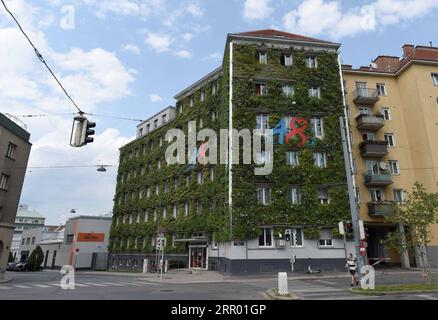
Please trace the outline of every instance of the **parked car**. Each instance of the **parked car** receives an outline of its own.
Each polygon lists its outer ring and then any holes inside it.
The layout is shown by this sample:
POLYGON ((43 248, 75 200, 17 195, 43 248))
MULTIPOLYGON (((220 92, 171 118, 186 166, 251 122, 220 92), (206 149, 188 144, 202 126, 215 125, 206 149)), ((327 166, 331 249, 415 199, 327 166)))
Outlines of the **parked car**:
POLYGON ((17 263, 14 267, 13 271, 17 272, 22 271, 26 271, 26 263, 20 263, 22 262, 18 263, 17 263))
POLYGON ((14 269, 17 263, 13 262, 11 262, 7 264, 6 271, 14 271, 14 269))

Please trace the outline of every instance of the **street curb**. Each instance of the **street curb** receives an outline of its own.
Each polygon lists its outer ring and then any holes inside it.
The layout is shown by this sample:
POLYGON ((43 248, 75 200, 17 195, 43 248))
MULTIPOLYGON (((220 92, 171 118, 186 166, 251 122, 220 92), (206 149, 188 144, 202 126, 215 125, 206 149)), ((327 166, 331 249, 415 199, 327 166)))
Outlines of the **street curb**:
POLYGON ((0 284, 9 282, 13 280, 15 278, 5 278, 0 280, 0 284))
POLYGON ((349 288, 348 291, 351 293, 359 295, 373 296, 391 296, 391 295, 395 296, 409 294, 414 294, 433 293, 438 293, 438 290, 429 290, 409 291, 375 291, 375 292, 371 290, 367 291, 358 291, 353 288, 349 288))
POLYGON ((289 293, 290 296, 280 296, 276 295, 274 289, 268 289, 270 290, 266 290, 265 293, 267 296, 273 300, 302 300, 302 297, 292 293, 289 293))

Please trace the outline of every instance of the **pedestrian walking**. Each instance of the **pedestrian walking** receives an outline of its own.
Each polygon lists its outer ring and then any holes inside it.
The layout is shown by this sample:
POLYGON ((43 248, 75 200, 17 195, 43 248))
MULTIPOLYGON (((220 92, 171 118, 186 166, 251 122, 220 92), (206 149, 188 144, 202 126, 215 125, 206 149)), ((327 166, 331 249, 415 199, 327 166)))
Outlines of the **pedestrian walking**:
POLYGON ((358 279, 356 275, 357 271, 357 259, 352 257, 354 256, 350 253, 347 259, 347 264, 346 262, 345 268, 347 268, 352 277, 351 280, 351 286, 358 285, 359 283, 358 279))

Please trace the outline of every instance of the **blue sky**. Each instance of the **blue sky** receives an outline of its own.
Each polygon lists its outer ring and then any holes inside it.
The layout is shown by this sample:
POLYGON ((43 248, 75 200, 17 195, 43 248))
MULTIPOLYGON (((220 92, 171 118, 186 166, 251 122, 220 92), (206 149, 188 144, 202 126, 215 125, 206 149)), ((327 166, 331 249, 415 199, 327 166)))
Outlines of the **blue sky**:
MULTIPOLYGON (((368 65, 378 54, 401 55, 402 44, 428 45, 431 40, 438 46, 438 0, 371 0, 367 1, 295 0, 110 0, 43 0, 39 1, 5 0, 6 4, 17 16, 46 59, 82 109, 87 112, 145 119, 166 106, 174 104, 174 95, 220 65, 227 33, 273 28, 342 43, 342 61, 355 66, 368 65), (64 23, 73 21, 69 17, 74 17, 74 25, 64 23)), ((0 9, 0 112, 15 114, 38 114, 71 113, 75 111, 53 82, 9 17, 0 9)), ((75 208, 80 214, 104 214, 111 211, 115 185, 116 169, 111 167, 105 175, 90 169, 33 169, 27 174, 21 200, 46 215, 49 223, 59 223, 69 216, 70 209, 75 208)), ((97 117, 96 142, 84 148, 76 149, 68 147, 69 131, 72 119, 68 116, 24 118, 32 137, 33 148, 29 166, 118 164, 118 148, 134 137, 136 122, 97 117)))

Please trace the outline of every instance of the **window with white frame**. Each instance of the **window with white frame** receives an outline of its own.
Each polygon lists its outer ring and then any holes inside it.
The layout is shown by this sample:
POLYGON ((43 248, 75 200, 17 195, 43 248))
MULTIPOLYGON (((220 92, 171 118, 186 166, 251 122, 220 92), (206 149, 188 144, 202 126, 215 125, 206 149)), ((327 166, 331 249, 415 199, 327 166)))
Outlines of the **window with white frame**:
POLYGON ((187 200, 184 205, 184 210, 185 216, 188 216, 190 208, 190 204, 187 200))
POLYGON ((162 115, 162 122, 163 124, 167 122, 167 114, 163 114, 165 115, 162 115))
POLYGON ((289 190, 289 197, 291 204, 300 204, 300 192, 299 187, 295 186, 291 186, 289 190))
POLYGON ((281 57, 281 61, 280 61, 282 66, 292 66, 293 64, 293 58, 292 54, 282 54, 281 57))
POLYGON ((320 232, 319 248, 320 247, 332 247, 333 245, 333 238, 332 231, 329 229, 322 229, 320 232))
POLYGON ((179 180, 178 177, 174 177, 174 188, 177 189, 179 184, 179 180))
POLYGON ((218 90, 218 86, 217 82, 214 82, 212 85, 212 95, 216 95, 216 94, 218 90))
POLYGON ((167 179, 164 183, 164 191, 166 194, 169 190, 168 183, 167 179))
POLYGON ((157 209, 154 209, 153 216, 154 214, 154 222, 156 222, 158 217, 157 216, 157 209))
POLYGON ((313 154, 314 164, 316 167, 321 168, 326 168, 327 166, 326 153, 324 152, 317 152, 313 154))
POLYGON ((267 94, 267 84, 265 83, 256 83, 256 95, 259 96, 266 96, 267 94))
POLYGON ((284 96, 286 97, 290 97, 294 96, 295 92, 294 90, 294 86, 291 84, 284 84, 282 87, 282 91, 284 96))
POLYGON ((403 189, 394 189, 393 192, 394 202, 398 204, 400 204, 404 202, 405 200, 404 193, 403 189))
POLYGON ((199 120, 199 127, 201 130, 204 126, 204 122, 202 116, 199 120))
POLYGON ((319 117, 312 117, 311 120, 312 132, 313 136, 319 139, 323 139, 324 137, 324 128, 323 123, 324 125, 323 119, 319 117))
POLYGON ((192 94, 189 98, 189 106, 192 107, 194 106, 194 97, 192 94))
POLYGON ((155 194, 158 195, 159 193, 159 185, 157 184, 155 184, 155 194))
POLYGON ((144 213, 144 221, 147 222, 148 220, 148 213, 146 210, 144 213))
POLYGON ((273 235, 272 228, 261 228, 261 233, 259 236, 259 247, 272 247, 273 245, 273 235))
POLYGON ((136 223, 140 223, 140 213, 138 213, 136 217, 136 223))
POLYGON ((263 129, 261 130, 269 129, 269 115, 265 114, 258 114, 260 115, 256 115, 256 129, 263 129))
POLYGON ((374 141, 375 139, 375 133, 362 133, 362 137, 363 141, 374 141))
POLYGON ((202 102, 205 101, 205 97, 206 97, 204 88, 202 91, 201 89, 200 95, 200 99, 202 102))
POLYGON ((15 157, 17 146, 14 144, 10 142, 8 146, 7 152, 6 156, 11 159, 15 159, 15 157))
POLYGON ((367 107, 359 107, 358 110, 360 115, 365 115, 369 116, 371 113, 371 109, 367 107))
POLYGON ((381 109, 381 113, 386 121, 390 121, 391 119, 391 113, 390 108, 386 107, 382 108, 381 109))
POLYGON ((320 96, 320 87, 313 86, 309 88, 309 97, 314 98, 318 98, 319 100, 320 96))
POLYGON ((0 177, 0 189, 3 190, 7 191, 9 187, 9 182, 10 176, 2 173, 0 177))
POLYGON ((159 159, 157 163, 157 168, 160 169, 161 169, 161 162, 159 159))
POLYGON ((381 83, 378 83, 376 86, 378 95, 381 96, 387 96, 387 93, 385 84, 381 83))
POLYGON ((197 214, 203 213, 202 212, 202 203, 198 198, 196 201, 196 210, 197 214))
POLYGON ((203 184, 203 173, 202 171, 198 171, 197 174, 197 183, 199 184, 203 184))
POLYGON ((267 64, 267 53, 265 52, 259 52, 257 53, 258 57, 258 60, 260 64, 267 64))
POLYGON ((400 173, 399 161, 395 160, 389 160, 388 163, 389 163, 390 173, 393 175, 399 175, 400 173))
POLYGON ((160 137, 159 142, 159 146, 162 147, 163 145, 163 139, 164 138, 160 137))
POLYGON ((173 217, 176 218, 177 216, 178 209, 178 205, 177 204, 173 204, 173 217))
POLYGON ((186 187, 189 187, 190 183, 190 175, 187 175, 186 178, 186 187))
POLYGON ((210 111, 210 116, 212 122, 213 120, 213 123, 216 119, 216 113, 217 112, 213 111, 211 113, 210 111))
POLYGON ((396 145, 394 135, 393 133, 385 133, 384 136, 385 140, 388 144, 389 147, 395 147, 396 145))
POLYGON ((380 168, 380 162, 375 160, 366 160, 366 162, 367 174, 374 175, 378 175, 382 173, 382 171, 380 168))
POLYGON ((317 58, 314 56, 310 56, 306 58, 306 66, 309 68, 317 68, 318 66, 317 62, 317 58))
POLYGON ((146 196, 148 199, 151 195, 151 191, 150 187, 147 187, 146 190, 146 196))
POLYGON ((215 170, 216 169, 212 168, 210 170, 210 180, 213 181, 214 181, 215 177, 215 170))
POLYGON ((434 86, 438 86, 438 73, 432 73, 432 78, 433 84, 434 86))
POLYGON ((258 202, 259 204, 266 205, 270 203, 271 194, 271 190, 270 187, 266 186, 260 186, 257 188, 258 202))
POLYGON ((318 200, 320 204, 328 204, 330 203, 330 199, 329 195, 328 188, 318 188, 317 193, 318 191, 318 200))
POLYGON ((384 191, 380 189, 370 189, 370 194, 372 203, 373 202, 381 202, 385 201, 385 198, 384 191))
POLYGON ((139 199, 142 199, 143 197, 143 191, 141 188, 139 191, 139 199))
POLYGON ((155 119, 154 122, 154 128, 158 128, 158 119, 155 119))
POLYGON ((286 153, 286 158, 287 164, 293 167, 297 167, 299 164, 298 152, 296 151, 289 151, 287 152, 286 153))
POLYGON ((133 220, 133 216, 131 213, 129 216, 129 224, 132 224, 133 220))
POLYGON ((163 219, 166 219, 167 215, 167 209, 168 208, 164 207, 162 213, 162 214, 163 219))

